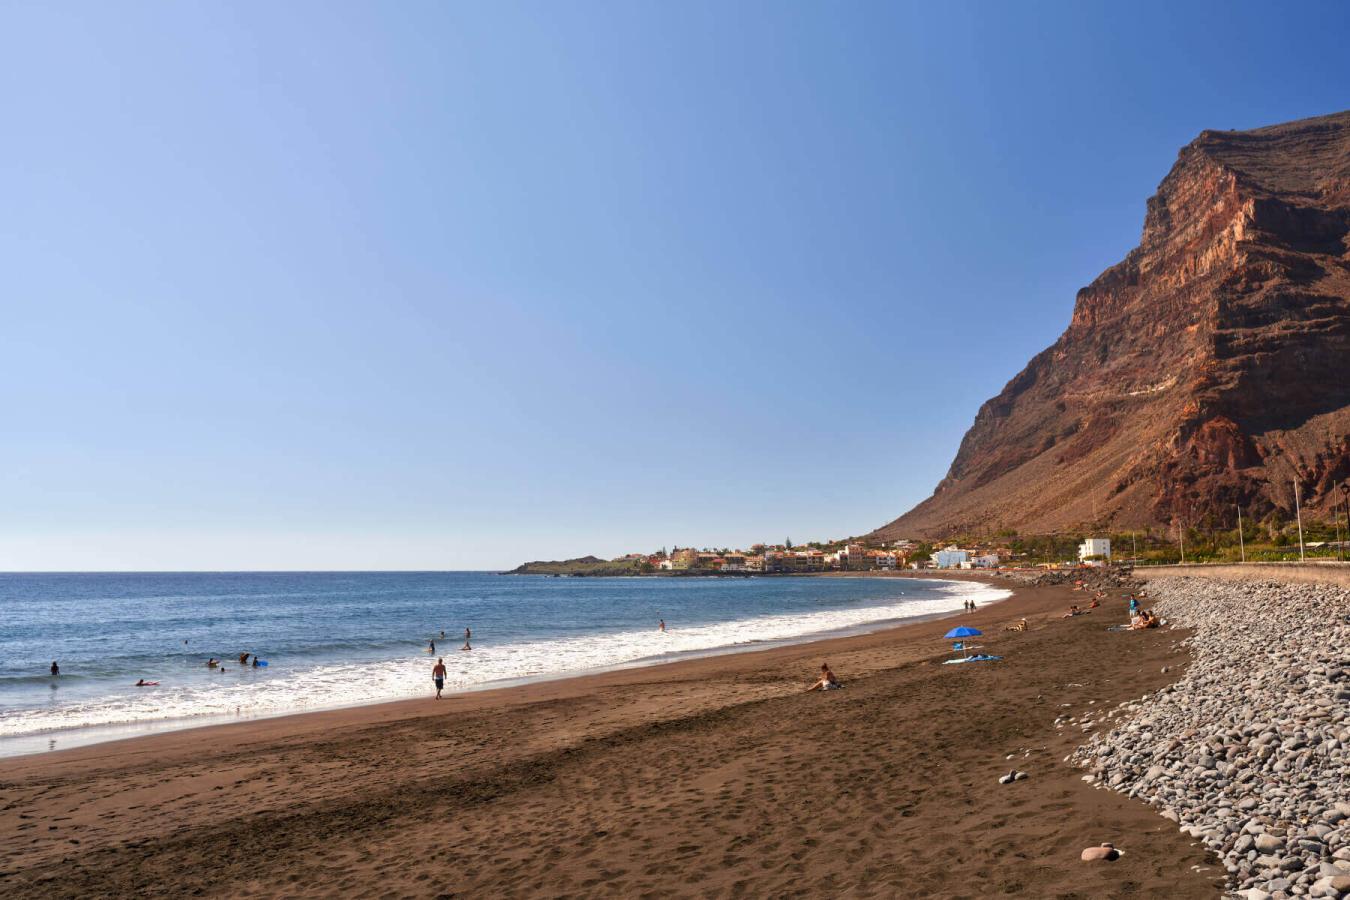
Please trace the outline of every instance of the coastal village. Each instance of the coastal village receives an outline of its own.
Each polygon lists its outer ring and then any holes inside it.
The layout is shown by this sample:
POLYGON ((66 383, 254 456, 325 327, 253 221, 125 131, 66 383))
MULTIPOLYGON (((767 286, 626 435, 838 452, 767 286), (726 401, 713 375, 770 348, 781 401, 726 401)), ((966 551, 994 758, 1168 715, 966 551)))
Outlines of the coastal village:
MULTIPOLYGON (((882 546, 871 546, 857 541, 795 547, 788 541, 779 545, 754 544, 748 550, 677 548, 649 554, 631 553, 614 561, 634 565, 643 573, 756 574, 787 574, 841 571, 892 571, 900 569, 996 569, 1002 566, 1025 564, 1027 554, 1005 545, 994 544, 934 546, 911 540, 897 540, 882 546)), ((1088 537, 1077 547, 1077 560, 1065 560, 1062 565, 1103 564, 1111 559, 1110 538, 1088 537)), ((1061 565, 1057 562, 1041 564, 1050 567, 1061 565)))

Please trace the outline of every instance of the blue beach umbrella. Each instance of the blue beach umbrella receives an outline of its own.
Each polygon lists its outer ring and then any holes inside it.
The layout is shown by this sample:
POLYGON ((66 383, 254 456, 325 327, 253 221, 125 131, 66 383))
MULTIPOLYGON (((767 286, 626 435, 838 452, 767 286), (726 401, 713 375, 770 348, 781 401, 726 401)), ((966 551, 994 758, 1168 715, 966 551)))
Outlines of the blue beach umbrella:
POLYGON ((966 657, 969 655, 966 645, 965 638, 977 636, 981 636, 982 632, 977 629, 965 626, 960 626, 949 631, 944 637, 947 639, 962 639, 959 643, 954 645, 953 649, 960 649, 966 657))

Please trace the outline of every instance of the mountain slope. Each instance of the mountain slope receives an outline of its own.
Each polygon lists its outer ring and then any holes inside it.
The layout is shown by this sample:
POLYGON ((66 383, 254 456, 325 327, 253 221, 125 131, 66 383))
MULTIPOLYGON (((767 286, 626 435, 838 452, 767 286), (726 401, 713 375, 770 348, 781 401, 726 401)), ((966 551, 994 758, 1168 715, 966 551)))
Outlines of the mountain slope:
POLYGON ((1079 293, 1068 329, 980 409, 947 474, 930 498, 872 535, 877 538, 943 535, 994 528, 1048 531, 1096 525, 1130 527, 1178 521, 1232 523, 1238 503, 1251 518, 1294 507, 1292 479, 1300 478, 1305 508, 1327 516, 1350 472, 1350 111, 1244 132, 1204 132, 1185 148, 1149 203, 1140 245, 1079 293))

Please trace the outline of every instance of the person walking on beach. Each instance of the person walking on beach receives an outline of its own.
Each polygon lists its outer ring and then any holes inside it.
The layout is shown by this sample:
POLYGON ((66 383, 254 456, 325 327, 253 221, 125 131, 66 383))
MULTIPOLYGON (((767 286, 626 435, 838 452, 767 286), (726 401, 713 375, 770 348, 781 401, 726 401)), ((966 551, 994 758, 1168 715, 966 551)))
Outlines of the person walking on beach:
POLYGON ((467 651, 472 650, 471 643, 471 629, 467 626, 465 629, 465 643, 461 650, 467 651))
POLYGON ((53 661, 50 668, 50 673, 52 677, 59 677, 60 673, 60 669, 58 663, 55 661, 53 661))
POLYGON ((442 658, 438 658, 438 660, 432 671, 432 676, 436 689, 436 699, 441 699, 442 692, 447 671, 442 658))

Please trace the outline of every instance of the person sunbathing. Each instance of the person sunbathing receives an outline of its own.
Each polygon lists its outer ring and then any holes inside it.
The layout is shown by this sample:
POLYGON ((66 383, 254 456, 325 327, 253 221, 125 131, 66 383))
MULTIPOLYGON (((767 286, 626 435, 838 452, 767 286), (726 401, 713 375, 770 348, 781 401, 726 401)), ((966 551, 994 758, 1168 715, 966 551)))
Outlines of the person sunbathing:
POLYGON ((1025 632, 1027 629, 1027 622, 1025 618, 1016 623, 1005 627, 1004 631, 1025 632))
POLYGON ((1134 630, 1140 630, 1158 627, 1158 620, 1149 610, 1144 610, 1131 620, 1130 628, 1134 630))
POLYGON ((1066 618, 1085 614, 1089 611, 1080 609, 1076 604, 1070 606, 1070 610, 1062 617, 1066 618))
POLYGON ((808 688, 807 692, 818 690, 823 691, 837 690, 843 687, 826 662, 821 667, 821 675, 818 681, 808 688))

